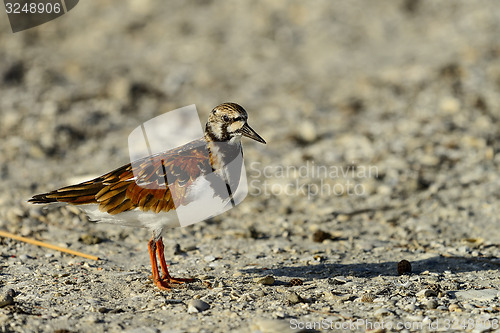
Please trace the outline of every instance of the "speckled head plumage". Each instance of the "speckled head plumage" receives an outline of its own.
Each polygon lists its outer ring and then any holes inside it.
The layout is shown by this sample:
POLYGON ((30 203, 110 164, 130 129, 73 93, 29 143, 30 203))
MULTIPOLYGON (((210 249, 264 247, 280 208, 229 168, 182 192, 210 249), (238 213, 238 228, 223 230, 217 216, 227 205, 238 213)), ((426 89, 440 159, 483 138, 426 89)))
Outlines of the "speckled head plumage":
POLYGON ((244 108, 235 103, 224 103, 217 106, 210 112, 205 130, 206 138, 212 141, 229 141, 234 138, 240 138, 242 135, 252 139, 265 144, 265 140, 252 129, 247 123, 248 115, 244 108))

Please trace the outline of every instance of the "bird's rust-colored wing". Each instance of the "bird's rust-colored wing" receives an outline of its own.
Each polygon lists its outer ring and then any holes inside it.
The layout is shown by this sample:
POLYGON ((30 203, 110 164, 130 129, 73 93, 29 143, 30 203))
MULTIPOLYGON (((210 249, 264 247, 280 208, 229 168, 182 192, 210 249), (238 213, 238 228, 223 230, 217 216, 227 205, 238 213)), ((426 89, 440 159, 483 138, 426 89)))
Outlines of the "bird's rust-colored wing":
POLYGON ((123 166, 100 177, 78 184, 65 187, 46 193, 33 196, 28 202, 40 203, 63 202, 76 205, 87 204, 98 204, 101 211, 106 212, 112 215, 138 208, 143 211, 164 212, 175 209, 175 205, 182 205, 186 203, 186 189, 200 176, 212 171, 209 154, 203 139, 188 144, 177 149, 147 157, 123 166))

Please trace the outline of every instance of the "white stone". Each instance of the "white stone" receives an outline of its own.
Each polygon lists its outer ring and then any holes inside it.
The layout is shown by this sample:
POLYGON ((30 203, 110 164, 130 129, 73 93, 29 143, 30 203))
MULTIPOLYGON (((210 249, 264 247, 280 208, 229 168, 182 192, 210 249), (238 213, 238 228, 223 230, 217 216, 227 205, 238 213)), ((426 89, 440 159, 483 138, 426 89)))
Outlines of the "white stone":
POLYGON ((466 300, 491 300, 499 295, 499 290, 495 289, 484 289, 480 290, 471 290, 459 291, 455 293, 455 296, 466 300))

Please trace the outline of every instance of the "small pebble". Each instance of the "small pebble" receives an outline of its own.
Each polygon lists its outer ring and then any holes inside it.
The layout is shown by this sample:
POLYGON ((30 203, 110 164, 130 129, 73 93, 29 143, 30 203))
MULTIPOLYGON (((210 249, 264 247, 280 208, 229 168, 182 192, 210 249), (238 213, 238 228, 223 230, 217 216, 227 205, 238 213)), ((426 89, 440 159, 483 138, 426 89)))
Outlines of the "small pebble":
MULTIPOLYGON (((260 319, 252 320, 252 327, 253 331, 265 333, 284 332, 293 332, 290 328, 290 324, 287 320, 269 319, 260 319)), ((285 316, 278 313, 274 314, 279 319, 285 316)))
POLYGON ((246 293, 242 295, 241 296, 239 299, 240 302, 248 302, 256 300, 259 297, 255 294, 251 293, 246 293))
POLYGON ((420 298, 425 297, 432 297, 437 296, 437 294, 434 290, 428 289, 424 289, 420 291, 415 295, 420 298))
POLYGON ((463 308, 469 310, 473 310, 477 308, 476 305, 468 303, 464 303, 463 306, 463 308))
POLYGON ((199 299, 192 299, 188 304, 188 313, 198 313, 206 310, 210 308, 210 305, 207 303, 199 299))
POLYGON ((24 214, 24 213, 20 208, 14 207, 7 211, 6 216, 7 220, 13 223, 13 224, 20 223, 24 214))
POLYGON ((434 300, 429 300, 426 304, 426 308, 431 309, 436 309, 438 307, 438 303, 434 300))
POLYGON ((314 242, 316 242, 320 243, 327 239, 331 239, 332 237, 333 236, 329 233, 322 230, 317 230, 313 235, 312 237, 314 242))
POLYGON ((298 129, 298 134, 296 137, 297 140, 303 143, 311 143, 315 141, 318 138, 317 131, 314 124, 310 121, 305 121, 300 124, 300 125, 298 129))
POLYGON ((295 278, 291 280, 290 279, 289 286, 299 286, 303 284, 303 280, 297 278, 295 278))
POLYGON ((255 278, 254 277, 253 281, 260 284, 267 285, 273 285, 275 282, 275 278, 271 275, 266 275, 268 276, 255 278))
POLYGON ((405 311, 409 312, 413 312, 417 310, 417 306, 414 304, 409 304, 405 306, 404 309, 405 311))
POLYGON ((442 110, 448 113, 456 113, 460 108, 460 101, 457 99, 453 97, 449 96, 442 98, 439 105, 441 110, 442 110))
POLYGON ((194 251, 197 250, 197 246, 193 245, 189 246, 188 246, 183 249, 184 252, 194 251))
POLYGON ((374 312, 374 316, 379 318, 381 317, 385 317, 391 315, 392 313, 391 311, 385 308, 380 308, 374 312))
POLYGON ((214 282, 213 287, 214 288, 223 288, 227 286, 222 280, 218 280, 214 282))
POLYGON ((292 292, 288 294, 287 300, 288 304, 292 304, 291 305, 303 302, 303 300, 296 292, 292 292))
POLYGON ((165 302, 165 304, 179 304, 183 302, 181 299, 166 299, 165 302))
POLYGON ((94 235, 88 234, 83 234, 79 239, 79 241, 87 245, 93 245, 101 243, 103 240, 99 237, 94 235))
POLYGON ((330 278, 328 279, 328 283, 332 285, 341 285, 346 283, 347 281, 341 278, 337 277, 338 278, 330 278))
POLYGON ((275 292, 283 293, 287 293, 288 291, 288 289, 278 286, 275 290, 277 291, 275 292))
POLYGON ((208 255, 204 257, 204 259, 206 262, 210 262, 215 261, 216 258, 212 255, 208 255))
POLYGON ((397 265, 397 271, 399 275, 410 274, 412 270, 411 263, 407 260, 401 260, 397 265))
POLYGON ((174 245, 174 247, 173 251, 174 255, 179 255, 185 253, 181 248, 180 243, 179 245, 178 243, 174 245))
POLYGON ((14 290, 10 289, 9 288, 6 292, 1 295, 0 296, 0 308, 10 305, 14 304, 14 298, 15 294, 14 290))
POLYGON ((330 291, 325 293, 325 297, 330 299, 339 303, 343 303, 349 301, 351 301, 355 299, 355 296, 350 294, 338 294, 330 291))
POLYGON ((369 303, 373 302, 376 297, 374 297, 376 296, 370 293, 366 294, 361 297, 361 302, 365 302, 369 303))

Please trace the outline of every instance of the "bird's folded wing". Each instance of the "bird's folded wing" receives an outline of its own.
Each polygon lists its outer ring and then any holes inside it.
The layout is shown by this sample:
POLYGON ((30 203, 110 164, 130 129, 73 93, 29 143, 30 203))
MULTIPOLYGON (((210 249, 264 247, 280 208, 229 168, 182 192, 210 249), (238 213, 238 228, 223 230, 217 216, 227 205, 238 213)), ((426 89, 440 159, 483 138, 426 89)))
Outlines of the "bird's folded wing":
POLYGON ((150 156, 123 166, 100 177, 75 185, 68 186, 51 192, 33 196, 28 202, 37 203, 64 202, 77 205, 84 204, 98 204, 101 211, 106 212, 112 215, 137 208, 143 211, 150 211, 158 213, 162 211, 168 211, 186 203, 186 190, 198 177, 212 171, 209 155, 205 145, 188 145, 182 147, 182 148, 150 156))

